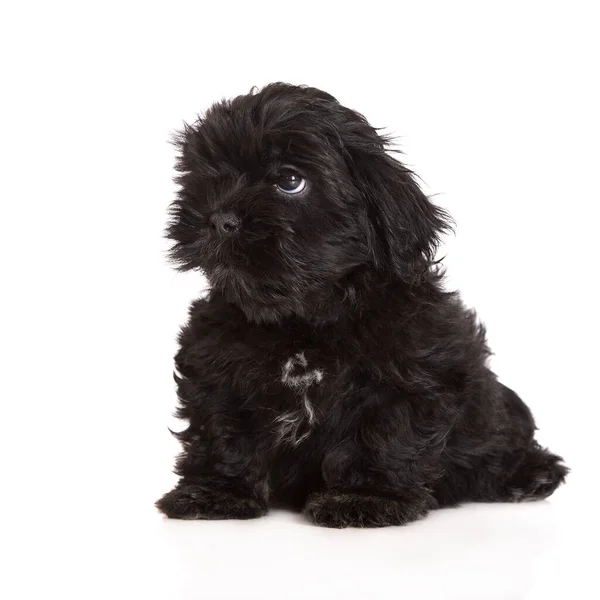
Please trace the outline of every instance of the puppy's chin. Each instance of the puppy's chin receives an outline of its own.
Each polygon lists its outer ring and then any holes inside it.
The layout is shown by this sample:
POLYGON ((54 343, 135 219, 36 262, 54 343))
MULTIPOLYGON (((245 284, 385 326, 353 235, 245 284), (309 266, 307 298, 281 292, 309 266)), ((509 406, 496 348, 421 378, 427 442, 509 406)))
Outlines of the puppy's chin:
POLYGON ((301 298, 290 296, 293 285, 286 286, 283 282, 277 283, 269 280, 265 277, 259 279, 251 275, 241 268, 229 265, 219 265, 205 272, 211 287, 212 293, 220 296, 229 304, 233 304, 243 311, 248 321, 263 323, 272 323, 294 314, 301 314, 303 310, 301 298))
POLYGON ((308 322, 315 326, 329 324, 352 316, 355 306, 362 306, 357 301, 359 296, 365 301, 365 291, 382 282, 368 265, 361 264, 345 270, 330 279, 319 279, 315 273, 310 278, 307 272, 303 278, 282 275, 278 277, 265 273, 264 277, 257 278, 242 269, 230 266, 220 266, 206 273, 211 286, 211 296, 219 297, 228 304, 233 305, 242 311, 249 322, 268 324, 280 323, 287 318, 308 322))
POLYGON ((226 303, 237 306, 250 322, 267 323, 277 323, 290 316, 315 323, 327 321, 340 317, 340 312, 349 308, 347 288, 352 274, 366 266, 367 258, 366 245, 357 234, 347 243, 328 243, 328 238, 318 241, 311 247, 306 244, 302 246, 282 243, 283 236, 277 237, 281 242, 273 247, 241 245, 237 252, 226 252, 223 246, 217 251, 205 254, 204 271, 209 282, 212 296, 219 295, 226 303))

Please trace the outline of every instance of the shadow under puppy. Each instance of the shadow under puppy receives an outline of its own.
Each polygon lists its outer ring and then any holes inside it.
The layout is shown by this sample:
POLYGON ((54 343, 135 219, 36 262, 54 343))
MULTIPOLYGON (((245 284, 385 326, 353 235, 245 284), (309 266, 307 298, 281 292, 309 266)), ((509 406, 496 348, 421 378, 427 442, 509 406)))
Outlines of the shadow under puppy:
POLYGON ((387 142, 361 115, 340 105, 331 95, 313 88, 275 83, 253 93, 217 103, 178 136, 178 196, 172 205, 168 235, 173 241, 172 258, 181 270, 201 269, 212 286, 207 298, 195 301, 179 337, 180 349, 176 357, 179 404, 177 415, 190 423, 185 431, 175 434, 184 446, 175 468, 181 479, 156 505, 168 517, 186 519, 245 519, 264 515, 271 504, 286 505, 303 511, 312 522, 329 527, 401 525, 424 516, 430 509, 467 501, 518 501, 545 498, 564 480, 567 470, 559 457, 540 447, 534 439, 535 423, 526 405, 490 371, 484 329, 455 293, 443 290, 441 272, 433 258, 442 233, 449 228, 449 217, 423 194, 410 171, 386 152, 387 142))

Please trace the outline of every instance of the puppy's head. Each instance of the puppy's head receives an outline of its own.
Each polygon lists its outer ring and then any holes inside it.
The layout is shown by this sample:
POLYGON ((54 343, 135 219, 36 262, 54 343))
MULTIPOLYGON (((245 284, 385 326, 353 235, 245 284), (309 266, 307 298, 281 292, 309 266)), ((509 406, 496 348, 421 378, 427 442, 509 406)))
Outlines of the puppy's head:
POLYGON ((340 105, 332 96, 316 89, 276 83, 250 94, 215 104, 194 125, 186 126, 177 138, 180 153, 177 166, 180 189, 171 209, 171 220, 167 233, 174 242, 170 255, 181 270, 202 269, 214 290, 242 309, 251 320, 272 321, 288 315, 307 316, 335 288, 339 289, 356 268, 376 270, 385 275, 411 282, 423 274, 431 263, 441 232, 448 227, 444 213, 426 198, 407 169, 386 153, 386 140, 359 114, 340 105))

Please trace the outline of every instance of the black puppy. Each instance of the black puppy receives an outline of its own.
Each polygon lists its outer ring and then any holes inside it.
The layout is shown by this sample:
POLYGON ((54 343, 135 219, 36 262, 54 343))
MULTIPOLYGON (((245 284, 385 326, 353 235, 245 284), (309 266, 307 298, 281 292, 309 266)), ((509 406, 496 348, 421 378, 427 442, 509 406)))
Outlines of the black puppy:
POLYGON ((209 296, 192 304, 176 358, 180 417, 189 421, 189 428, 176 435, 184 447, 175 469, 182 479, 156 505, 168 517, 187 519, 244 519, 264 515, 270 505, 281 504, 301 509, 314 523, 332 527, 402 525, 425 515, 432 508, 468 501, 521 501, 548 497, 564 479, 568 468, 534 440, 534 419, 525 404, 490 371, 484 329, 455 293, 443 290, 442 272, 433 258, 442 233, 449 228, 449 217, 426 198, 409 170, 386 153, 387 142, 361 115, 340 105, 332 96, 316 89, 276 83, 250 94, 216 104, 178 137, 180 191, 172 206, 168 236, 173 240, 172 257, 181 270, 202 269, 211 285, 209 296))

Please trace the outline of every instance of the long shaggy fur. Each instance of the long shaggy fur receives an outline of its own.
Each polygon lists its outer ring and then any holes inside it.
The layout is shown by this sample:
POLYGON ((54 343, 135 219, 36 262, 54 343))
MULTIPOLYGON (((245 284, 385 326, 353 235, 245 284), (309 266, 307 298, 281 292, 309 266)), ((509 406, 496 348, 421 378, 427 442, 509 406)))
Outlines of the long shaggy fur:
POLYGON ((265 514, 274 503, 301 509, 316 524, 333 527, 400 525, 424 516, 433 508, 468 501, 522 501, 548 497, 568 473, 560 458, 537 445, 533 417, 521 399, 489 370, 485 330, 454 292, 445 291, 435 253, 442 234, 450 228, 449 217, 423 194, 411 172, 387 152, 387 141, 361 116, 318 89, 276 83, 235 99, 217 103, 178 136, 178 196, 172 206, 168 235, 173 241, 172 258, 181 270, 202 270, 212 286, 207 297, 193 302, 176 357, 179 404, 177 415, 190 423, 178 436, 184 449, 176 464, 180 483, 156 504, 169 517, 187 519, 251 518, 265 514), (306 189, 296 196, 283 193, 273 184, 284 168, 292 168, 306 180, 306 189), (219 235, 214 226, 226 219, 227 235, 219 235))

